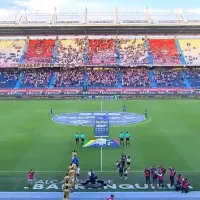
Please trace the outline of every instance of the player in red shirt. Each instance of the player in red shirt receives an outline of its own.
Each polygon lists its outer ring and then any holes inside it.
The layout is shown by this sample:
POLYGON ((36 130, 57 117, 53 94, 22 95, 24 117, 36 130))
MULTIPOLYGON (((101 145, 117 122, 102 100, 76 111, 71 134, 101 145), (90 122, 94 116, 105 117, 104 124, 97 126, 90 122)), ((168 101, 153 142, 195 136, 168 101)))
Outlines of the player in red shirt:
POLYGON ((176 191, 180 191, 183 184, 184 177, 183 179, 183 177, 180 173, 177 178, 176 191))
POLYGON ((170 168, 170 172, 169 173, 170 177, 170 181, 171 187, 174 187, 175 178, 176 172, 175 168, 173 166, 171 167, 170 168))
POLYGON ((189 185, 190 185, 188 180, 186 179, 184 179, 182 186, 182 193, 188 193, 189 191, 189 185))
POLYGON ((112 195, 108 198, 106 199, 108 200, 114 200, 114 195, 112 195))
POLYGON ((35 181, 35 173, 32 168, 28 173, 27 187, 24 187, 24 189, 32 189, 34 181, 35 181))

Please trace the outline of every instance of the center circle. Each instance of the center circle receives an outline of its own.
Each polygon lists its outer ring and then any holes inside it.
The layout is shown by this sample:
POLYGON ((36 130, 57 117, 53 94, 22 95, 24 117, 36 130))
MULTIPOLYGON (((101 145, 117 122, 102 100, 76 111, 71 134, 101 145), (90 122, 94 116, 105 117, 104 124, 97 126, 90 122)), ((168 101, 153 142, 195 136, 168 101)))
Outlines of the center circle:
POLYGON ((135 113, 121 112, 111 112, 105 111, 107 112, 87 112, 65 113, 56 115, 52 117, 52 120, 57 123, 69 125, 79 126, 77 125, 86 126, 94 126, 95 124, 95 116, 109 116, 109 124, 110 126, 127 125, 140 123, 146 119, 144 115, 139 114, 135 113))

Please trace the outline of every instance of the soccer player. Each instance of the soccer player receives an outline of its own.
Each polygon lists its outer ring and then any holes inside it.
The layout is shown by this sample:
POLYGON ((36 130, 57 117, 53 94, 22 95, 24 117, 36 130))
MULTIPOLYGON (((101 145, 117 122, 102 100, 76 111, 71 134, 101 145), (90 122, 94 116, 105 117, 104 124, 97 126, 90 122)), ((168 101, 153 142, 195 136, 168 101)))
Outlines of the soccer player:
POLYGON ((80 137, 81 137, 82 146, 83 144, 84 146, 85 137, 84 133, 82 133, 80 137))
POLYGON ((76 146, 79 142, 79 134, 77 132, 75 135, 75 138, 76 146))
POLYGON ((119 137, 120 139, 120 145, 123 146, 124 146, 124 138, 125 136, 123 132, 121 132, 119 137))
POLYGON ((190 185, 188 180, 186 179, 184 179, 182 187, 182 193, 188 193, 189 191, 189 185, 190 185))
POLYGON ((129 170, 130 169, 131 159, 129 155, 127 158, 127 169, 129 170))
POLYGON ((118 172, 119 170, 119 163, 120 165, 119 161, 116 161, 116 168, 118 172))
POLYGON ((122 153, 121 154, 121 162, 123 166, 123 169, 125 167, 126 159, 126 155, 122 153))
POLYGON ((77 165, 76 170, 76 182, 79 182, 80 173, 80 169, 79 165, 77 165))
POLYGON ((50 115, 53 115, 53 111, 51 107, 50 111, 50 115))
POLYGON ((170 181, 171 187, 174 187, 174 180, 176 173, 176 169, 175 171, 174 167, 170 167, 170 181))
POLYGON ((163 175, 164 176, 166 172, 166 170, 163 165, 160 165, 159 169, 160 171, 163 175))
POLYGON ((123 173, 125 181, 126 179, 127 181, 128 176, 127 178, 128 174, 128 172, 127 168, 124 168, 124 173, 123 173))
POLYGON ((127 131, 125 135, 126 141, 126 147, 127 145, 130 146, 130 135, 128 131, 127 131))
POLYGON ((152 183, 155 187, 155 184, 157 184, 157 176, 158 178, 155 165, 152 165, 151 169, 150 170, 152 179, 152 183))
POLYGON ((28 176, 27 187, 24 187, 24 189, 32 189, 33 185, 33 183, 35 180, 35 173, 32 168, 28 173, 28 176))
POLYGON ((161 169, 158 174, 158 176, 159 188, 163 188, 163 175, 161 171, 161 169))
POLYGON ((119 168, 118 172, 119 170, 119 177, 122 179, 124 171, 124 167, 122 163, 120 161, 119 166, 118 170, 119 168))
POLYGON ((147 117, 147 109, 145 107, 145 113, 144 111, 145 117, 146 119, 147 117))
POLYGON ((126 105, 124 105, 123 108, 123 112, 126 112, 126 105))
POLYGON ((75 164, 73 165, 79 166, 79 161, 77 157, 76 158, 76 154, 72 159, 72 165, 75 164))
POLYGON ((146 184, 151 184, 150 179, 150 170, 146 168, 144 171, 145 181, 146 179, 146 184))
POLYGON ((183 183, 183 179, 184 180, 181 174, 179 174, 177 178, 176 191, 180 191, 183 183))

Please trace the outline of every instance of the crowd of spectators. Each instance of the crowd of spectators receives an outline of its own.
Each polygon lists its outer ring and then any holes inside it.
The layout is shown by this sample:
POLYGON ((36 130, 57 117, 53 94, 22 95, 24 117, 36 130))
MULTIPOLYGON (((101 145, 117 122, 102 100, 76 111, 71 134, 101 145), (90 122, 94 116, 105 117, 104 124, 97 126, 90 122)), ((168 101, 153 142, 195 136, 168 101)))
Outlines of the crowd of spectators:
POLYGON ((23 54, 24 59, 24 63, 35 63, 33 64, 42 63, 52 63, 52 59, 57 55, 53 55, 53 51, 55 50, 55 43, 56 41, 52 39, 45 39, 41 40, 37 39, 39 40, 29 40, 29 42, 27 51, 24 56, 23 54))
POLYGON ((187 65, 200 65, 200 39, 179 39, 180 46, 185 59, 187 65))
POLYGON ((54 87, 82 87, 83 85, 84 73, 85 75, 84 69, 80 68, 76 69, 64 69, 62 68, 55 72, 54 87))
POLYGON ((56 63, 70 65, 68 66, 73 67, 82 66, 83 65, 83 61, 84 39, 65 39, 59 41, 58 48, 57 52, 56 63))
POLYGON ((9 66, 13 67, 18 64, 25 44, 25 40, 21 40, 18 39, 14 40, 0 40, 0 65, 5 67, 9 66))
POLYGON ((148 64, 148 55, 146 47, 145 39, 122 39, 118 40, 119 47, 118 45, 118 47, 120 54, 120 65, 125 66, 133 66, 139 64, 148 64))
POLYGON ((121 74, 122 84, 123 87, 151 87, 151 82, 149 77, 148 70, 149 69, 145 68, 139 67, 141 68, 134 68, 122 69, 120 70, 121 74))
POLYGON ((191 87, 200 88, 200 68, 184 68, 184 72, 186 73, 186 76, 191 86, 191 87))
POLYGON ((88 78, 87 83, 88 87, 116 87, 117 85, 117 78, 116 69, 93 69, 88 71, 88 78))
POLYGON ((88 65, 94 65, 101 66, 105 65, 106 66, 111 65, 115 65, 116 63, 116 56, 117 58, 116 51, 116 47, 115 40, 113 39, 106 39, 103 38, 99 39, 89 39, 88 44, 87 64, 88 65))
POLYGON ((23 78, 20 87, 25 88, 34 88, 32 87, 39 88, 46 88, 48 87, 51 76, 51 69, 28 69, 24 71, 23 76, 23 78))
POLYGON ((156 82, 157 87, 184 87, 186 86, 184 82, 184 78, 182 74, 182 69, 180 68, 170 68, 172 69, 166 68, 158 68, 154 70, 154 78, 156 82))
POLYGON ((16 70, 8 70, 4 71, 4 70, 2 71, 1 69, 0 74, 0 87, 3 88, 14 88, 18 79, 19 79, 20 72, 16 70))
POLYGON ((174 39, 149 39, 150 51, 148 52, 152 55, 154 64, 161 65, 168 65, 181 64, 180 60, 180 56, 175 43, 174 39))

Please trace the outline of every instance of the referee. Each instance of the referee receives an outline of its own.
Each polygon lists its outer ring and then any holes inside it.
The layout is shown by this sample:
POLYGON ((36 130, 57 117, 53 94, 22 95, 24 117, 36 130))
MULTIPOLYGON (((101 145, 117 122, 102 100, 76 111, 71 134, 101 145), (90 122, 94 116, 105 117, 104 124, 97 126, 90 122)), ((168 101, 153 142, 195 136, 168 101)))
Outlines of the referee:
POLYGON ((84 146, 85 137, 84 133, 82 133, 80 137, 81 137, 82 146, 83 144, 84 146))
POLYGON ((119 137, 120 139, 120 145, 123 146, 124 146, 124 138, 125 136, 123 132, 121 132, 119 137))
POLYGON ((126 146, 130 146, 130 133, 127 131, 125 135, 126 141, 126 146))
POLYGON ((75 137, 76 146, 79 142, 79 134, 77 132, 74 137, 75 137))

